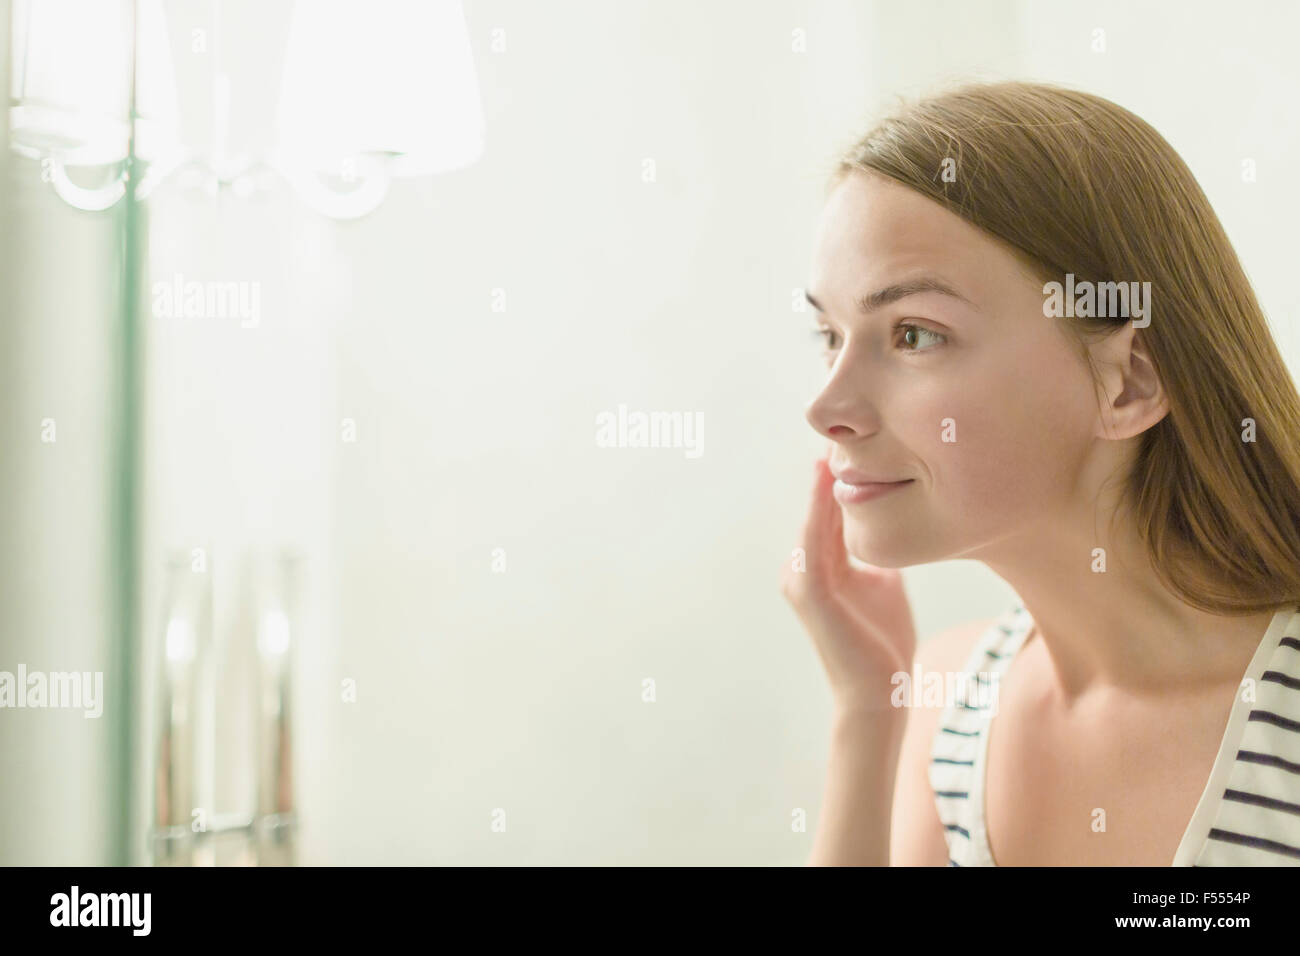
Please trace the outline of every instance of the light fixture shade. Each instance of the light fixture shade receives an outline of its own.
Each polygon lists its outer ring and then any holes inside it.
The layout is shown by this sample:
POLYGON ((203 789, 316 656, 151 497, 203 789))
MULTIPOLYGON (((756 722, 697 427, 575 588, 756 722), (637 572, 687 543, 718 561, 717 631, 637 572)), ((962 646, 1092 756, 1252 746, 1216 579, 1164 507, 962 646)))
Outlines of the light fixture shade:
POLYGON ((388 173, 399 176, 421 176, 457 169, 473 163, 483 152, 484 123, 470 42, 460 0, 312 0, 296 3, 285 60, 279 106, 278 151, 281 161, 317 173, 339 175, 347 160, 385 156, 388 173))
MULTIPOLYGON (((133 46, 132 0, 15 0, 13 8, 11 143, 18 151, 33 158, 52 157, 68 165, 103 165, 122 161, 127 153, 133 46)), ((160 0, 138 0, 138 50, 135 60, 137 100, 136 152, 149 160, 170 148, 176 117, 175 83, 160 0)))

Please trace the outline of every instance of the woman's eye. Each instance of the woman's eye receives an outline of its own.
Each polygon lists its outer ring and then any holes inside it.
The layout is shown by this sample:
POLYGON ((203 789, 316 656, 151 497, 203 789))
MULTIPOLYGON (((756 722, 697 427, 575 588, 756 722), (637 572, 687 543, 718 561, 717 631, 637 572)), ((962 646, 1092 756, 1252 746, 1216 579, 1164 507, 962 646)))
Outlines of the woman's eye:
POLYGON ((833 351, 836 347, 832 340, 838 335, 833 329, 822 327, 812 329, 812 336, 821 338, 824 346, 828 351, 833 351))
MULTIPOLYGON (((927 347, 922 347, 928 339, 936 345, 947 341, 947 337, 941 334, 912 323, 900 322, 893 327, 896 336, 900 330, 903 330, 904 351, 921 352, 931 350, 927 347)), ((812 329, 812 336, 821 338, 826 351, 833 352, 839 347, 838 334, 835 330, 823 326, 812 329)))
POLYGON ((904 341, 908 342, 908 347, 902 350, 916 352, 930 350, 926 348, 919 348, 913 347, 923 341, 923 336, 928 336, 933 340, 940 342, 947 341, 945 336, 911 323, 901 322, 895 326, 895 331, 904 330, 904 341))

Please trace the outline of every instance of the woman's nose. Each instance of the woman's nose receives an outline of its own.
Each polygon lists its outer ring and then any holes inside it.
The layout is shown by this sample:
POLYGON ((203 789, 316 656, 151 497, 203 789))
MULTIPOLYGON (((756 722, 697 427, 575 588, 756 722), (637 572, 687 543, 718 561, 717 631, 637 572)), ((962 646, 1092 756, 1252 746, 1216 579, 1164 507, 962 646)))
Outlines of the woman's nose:
POLYGON ((878 415, 870 401, 854 389, 846 387, 850 384, 834 375, 824 388, 805 408, 805 418, 818 433, 834 441, 840 441, 853 436, 861 437, 873 433, 878 427, 878 415))

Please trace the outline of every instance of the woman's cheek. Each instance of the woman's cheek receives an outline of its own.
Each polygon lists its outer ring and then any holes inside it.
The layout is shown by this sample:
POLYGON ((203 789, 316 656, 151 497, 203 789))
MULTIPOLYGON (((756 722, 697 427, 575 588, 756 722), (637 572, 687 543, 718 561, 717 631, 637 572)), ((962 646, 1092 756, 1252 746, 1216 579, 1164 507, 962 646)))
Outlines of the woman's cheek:
MULTIPOLYGON (((1027 416, 1024 406, 1013 394, 1001 395, 984 391, 982 397, 931 410, 930 418, 937 426, 925 454, 931 475, 936 509, 965 524, 997 523, 999 515, 1023 509, 1027 472, 1041 466, 1042 451, 1034 418, 1027 416)), ((982 393, 972 390, 972 397, 982 393)))

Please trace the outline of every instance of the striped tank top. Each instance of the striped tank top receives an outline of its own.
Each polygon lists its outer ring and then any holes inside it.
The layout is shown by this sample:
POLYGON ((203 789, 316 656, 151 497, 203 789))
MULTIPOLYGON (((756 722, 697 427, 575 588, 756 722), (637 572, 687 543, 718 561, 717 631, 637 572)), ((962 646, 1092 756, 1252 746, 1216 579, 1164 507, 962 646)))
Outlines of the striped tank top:
MULTIPOLYGON (((1243 677, 1242 687, 1253 687, 1253 695, 1238 691, 1210 776, 1175 855, 1173 866, 1300 866, 1300 607, 1288 607, 1276 612, 1243 677)), ((930 752, 929 777, 947 842, 950 866, 995 866, 987 836, 984 791, 989 724, 997 709, 984 706, 992 698, 969 692, 952 700, 942 713, 930 752)), ((977 641, 966 663, 964 677, 970 687, 996 684, 1032 629, 1034 621, 1022 603, 1001 616, 977 641)))

